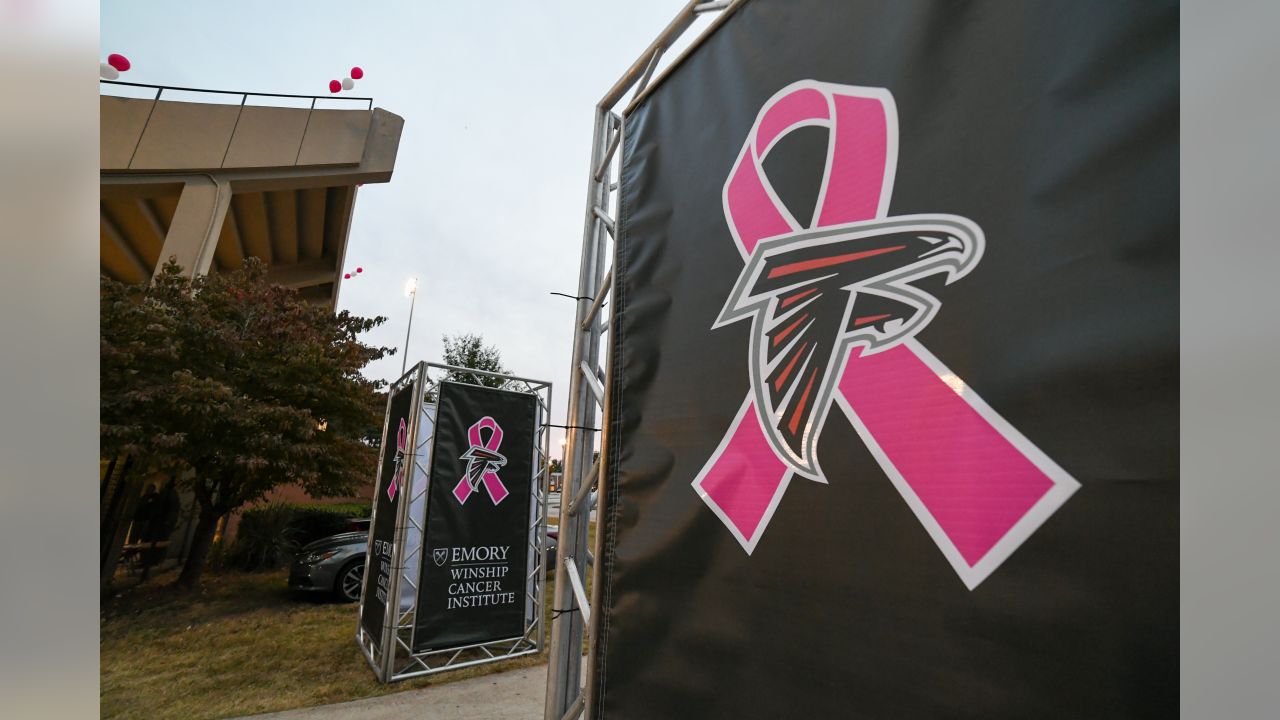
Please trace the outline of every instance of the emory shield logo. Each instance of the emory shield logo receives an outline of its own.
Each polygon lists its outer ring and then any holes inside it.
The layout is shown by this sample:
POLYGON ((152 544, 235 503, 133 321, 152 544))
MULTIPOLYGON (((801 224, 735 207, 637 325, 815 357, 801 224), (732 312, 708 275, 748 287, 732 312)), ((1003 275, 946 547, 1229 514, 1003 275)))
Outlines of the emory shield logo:
POLYGON ((986 249, 983 231, 973 220, 951 214, 888 215, 899 143, 895 103, 888 90, 805 80, 785 87, 764 104, 724 186, 722 201, 727 224, 745 264, 712 330, 745 320, 752 324, 747 361, 752 386, 723 440, 693 482, 696 491, 749 554, 755 550, 793 475, 827 484, 815 451, 825 420, 836 406, 845 413, 874 457, 969 589, 976 587, 1079 487, 1078 483, 1003 419, 914 337, 941 313, 941 301, 915 284, 925 277, 940 276, 948 285, 972 273, 986 249), (764 172, 763 161, 786 134, 806 126, 825 126, 829 135, 826 163, 810 224, 802 226, 780 200, 764 172))
POLYGON ((446 563, 448 556, 448 548, 438 548, 433 550, 432 556, 435 563, 438 567, 442 566, 446 563))

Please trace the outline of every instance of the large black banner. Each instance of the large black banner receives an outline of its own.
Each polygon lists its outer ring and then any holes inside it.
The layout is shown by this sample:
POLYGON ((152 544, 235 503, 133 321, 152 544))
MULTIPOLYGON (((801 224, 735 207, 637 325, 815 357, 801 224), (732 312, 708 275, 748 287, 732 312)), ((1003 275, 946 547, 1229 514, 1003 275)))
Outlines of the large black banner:
POLYGON ((362 597, 361 624, 368 634, 380 643, 393 572, 392 563, 399 503, 408 502, 408 484, 406 480, 411 474, 412 456, 409 437, 413 429, 414 389, 417 383, 411 380, 389 398, 387 422, 382 441, 379 473, 375 499, 375 521, 371 529, 371 551, 366 563, 364 591, 362 597))
POLYGON ((520 636, 524 633, 528 608, 525 578, 528 566, 537 399, 534 395, 443 381, 441 385, 429 484, 426 525, 413 651, 460 646, 520 636))
POLYGON ((626 117, 616 263, 603 557, 592 716, 611 718, 1165 718, 1177 715, 1178 678, 1178 6, 1172 2, 1081 0, 1006 2, 750 0, 626 117))

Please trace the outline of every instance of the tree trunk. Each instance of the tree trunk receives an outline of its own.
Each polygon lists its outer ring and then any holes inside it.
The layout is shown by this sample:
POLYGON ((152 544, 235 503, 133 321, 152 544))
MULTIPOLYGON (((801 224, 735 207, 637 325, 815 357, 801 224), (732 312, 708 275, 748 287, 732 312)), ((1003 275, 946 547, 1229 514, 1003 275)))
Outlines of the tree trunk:
POLYGON ((127 458, 122 467, 117 465, 115 470, 121 474, 116 491, 109 497, 102 515, 100 542, 100 598, 109 598, 112 592, 114 576, 119 563, 126 537, 142 487, 143 473, 135 467, 132 458, 127 458))
POLYGON ((198 587, 207 557, 213 541, 217 525, 218 516, 211 507, 200 502, 200 508, 187 560, 177 581, 179 586, 189 589, 194 589, 198 587))

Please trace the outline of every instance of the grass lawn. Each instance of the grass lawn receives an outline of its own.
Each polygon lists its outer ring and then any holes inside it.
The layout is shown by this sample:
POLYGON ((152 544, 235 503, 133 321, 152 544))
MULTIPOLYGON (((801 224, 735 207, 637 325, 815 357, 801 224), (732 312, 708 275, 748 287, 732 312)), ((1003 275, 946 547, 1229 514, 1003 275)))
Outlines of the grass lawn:
MULTIPOLYGON (((158 575, 141 588, 125 591, 103 610, 100 623, 101 716, 105 718, 188 719, 221 718, 325 704, 381 695, 547 662, 545 653, 389 685, 378 684, 355 642, 356 605, 291 595, 286 588, 286 571, 266 573, 209 574, 200 593, 182 593, 170 587, 175 573, 158 575)), ((549 580, 545 604, 549 607, 554 588, 549 580)))

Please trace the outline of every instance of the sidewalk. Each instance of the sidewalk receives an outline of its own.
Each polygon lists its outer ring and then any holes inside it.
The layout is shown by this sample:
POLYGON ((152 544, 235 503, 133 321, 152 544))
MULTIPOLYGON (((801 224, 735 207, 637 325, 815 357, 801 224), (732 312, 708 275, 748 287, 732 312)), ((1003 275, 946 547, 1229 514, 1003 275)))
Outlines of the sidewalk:
POLYGON ((543 716, 547 665, 540 665, 383 696, 335 704, 250 716, 255 720, 455 720, 459 719, 514 720, 540 720, 543 716))

